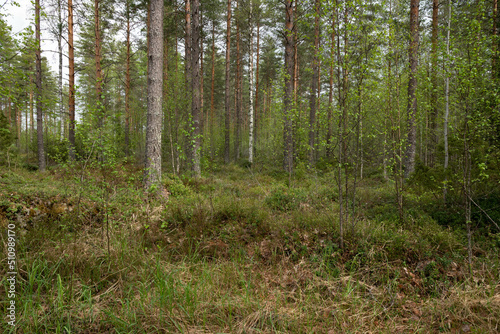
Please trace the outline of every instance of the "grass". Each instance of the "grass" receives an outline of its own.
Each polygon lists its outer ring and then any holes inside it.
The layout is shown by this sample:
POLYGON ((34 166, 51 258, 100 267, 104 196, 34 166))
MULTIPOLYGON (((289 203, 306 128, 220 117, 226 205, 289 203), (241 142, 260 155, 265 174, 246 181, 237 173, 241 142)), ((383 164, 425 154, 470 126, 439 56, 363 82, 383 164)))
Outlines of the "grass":
MULTIPOLYGON (((407 223, 399 223, 392 185, 379 180, 367 180, 361 183, 356 199, 358 203, 355 226, 347 225, 344 250, 339 249, 337 193, 330 174, 313 174, 294 181, 293 189, 286 186, 287 178, 276 172, 258 172, 231 165, 200 179, 164 175, 165 197, 148 198, 142 193, 137 168, 122 165, 117 171, 86 170, 77 174, 61 169, 40 173, 18 170, 0 169, 0 224, 4 232, 8 223, 14 223, 18 232, 17 324, 16 333, 428 333, 492 333, 500 331, 500 269, 498 234, 478 236, 474 247, 473 276, 468 275, 464 229, 439 225, 418 201, 409 202, 407 223)), ((4 333, 15 332, 3 321, 1 327, 4 333)), ((0 289, 4 296, 8 283, 3 279, 0 289)), ((1 305, 5 315, 7 304, 5 298, 1 305)), ((1 266, 3 278, 8 268, 1 266)), ((1 233, 4 245, 6 233, 1 233)))

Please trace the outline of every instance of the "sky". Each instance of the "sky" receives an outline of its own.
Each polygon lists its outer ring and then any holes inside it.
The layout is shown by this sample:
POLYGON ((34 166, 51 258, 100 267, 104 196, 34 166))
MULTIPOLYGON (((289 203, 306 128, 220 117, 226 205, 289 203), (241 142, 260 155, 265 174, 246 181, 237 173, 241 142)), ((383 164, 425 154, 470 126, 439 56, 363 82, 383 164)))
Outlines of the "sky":
MULTIPOLYGON (((32 10, 33 6, 31 0, 15 0, 20 5, 18 6, 13 5, 13 0, 4 0, 0 0, 0 5, 5 1, 8 3, 1 9, 1 13, 7 15, 6 18, 8 24, 12 26, 12 32, 15 37, 32 23, 34 29, 34 14, 32 10)), ((54 73, 58 73, 58 54, 50 51, 57 51, 57 42, 49 40, 50 37, 47 31, 44 31, 43 18, 42 20, 42 31, 41 36, 42 40, 41 44, 42 56, 47 58, 49 64, 54 73)), ((63 56, 63 78, 67 76, 65 68, 68 67, 63 56)), ((63 49, 67 49, 64 45, 63 49)))

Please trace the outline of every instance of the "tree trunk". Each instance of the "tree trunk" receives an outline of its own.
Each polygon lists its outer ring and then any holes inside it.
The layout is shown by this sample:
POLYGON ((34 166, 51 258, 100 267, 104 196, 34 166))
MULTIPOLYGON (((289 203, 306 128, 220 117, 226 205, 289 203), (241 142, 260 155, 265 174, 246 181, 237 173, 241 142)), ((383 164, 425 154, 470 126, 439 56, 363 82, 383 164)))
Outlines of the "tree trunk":
POLYGON ((408 131, 404 164, 405 168, 404 175, 405 179, 409 177, 410 174, 414 172, 415 166, 416 144, 416 124, 417 102, 416 94, 417 84, 418 44, 419 46, 419 0, 411 0, 410 5, 410 29, 411 37, 409 51, 409 67, 410 71, 409 75, 408 92, 408 104, 407 113, 408 131))
POLYGON ((212 61, 211 68, 211 87, 210 110, 210 121, 209 125, 210 141, 210 149, 211 157, 213 160, 214 152, 214 141, 215 143, 213 131, 214 125, 214 115, 215 103, 214 98, 215 76, 215 19, 212 22, 212 52, 211 63, 212 61))
POLYGON ((284 129, 283 133, 284 141, 284 155, 283 168, 291 175, 293 168, 293 151, 292 147, 293 143, 292 128, 292 112, 294 93, 294 32, 293 33, 294 23, 293 0, 285 0, 285 76, 284 113, 284 129))
POLYGON ((331 41, 330 54, 331 58, 330 62, 329 85, 329 95, 328 106, 327 119, 328 127, 326 141, 327 144, 326 151, 327 158, 331 158, 332 152, 332 131, 333 133, 332 124, 333 105, 334 81, 334 68, 335 42, 335 31, 336 13, 337 7, 335 3, 335 7, 332 12, 331 37, 331 41))
POLYGON ((38 163, 40 171, 45 171, 45 156, 43 139, 43 123, 42 100, 42 87, 41 48, 40 27, 41 11, 40 4, 40 0, 35 0, 35 19, 36 41, 36 78, 35 82, 36 86, 36 98, 37 120, 37 136, 38 144, 37 142, 38 154, 38 163))
POLYGON ((254 129, 254 141, 256 145, 258 138, 258 136, 257 138, 258 130, 258 123, 260 119, 259 108, 259 72, 260 50, 260 21, 258 16, 256 24, 257 24, 257 37, 256 64, 255 87, 255 102, 254 129))
MULTIPOLYGON (((235 146, 235 159, 239 161, 240 155, 241 127, 242 119, 242 98, 241 100, 242 94, 242 74, 241 63, 240 40, 241 39, 240 32, 240 24, 238 19, 236 19, 236 73, 236 123, 235 146)), ((241 0, 236 1, 237 6, 236 10, 238 14, 239 3, 241 0)))
POLYGON ((159 186, 161 181, 161 150, 162 118, 163 58, 163 1, 159 0, 151 0, 150 5, 150 36, 148 46, 148 88, 147 97, 148 108, 147 115, 146 150, 144 188, 149 191, 154 190, 159 190, 159 186))
POLYGON ((101 47, 100 24, 100 19, 99 0, 94 0, 94 10, 95 38, 95 54, 96 76, 96 92, 97 104, 98 122, 99 127, 103 126, 104 111, 103 108, 102 94, 103 90, 102 91, 103 80, 101 64, 101 47))
POLYGON ((69 119, 68 130, 69 150, 69 154, 70 160, 75 161, 75 72, 74 55, 73 32, 73 9, 72 0, 68 0, 68 52, 69 74, 69 98, 68 107, 69 119))
POLYGON ((438 11, 439 7, 438 0, 433 0, 432 28, 431 55, 431 85, 432 89, 431 96, 431 109, 430 122, 429 126, 430 128, 430 132, 429 159, 429 166, 432 167, 434 166, 435 158, 435 148, 437 144, 437 126, 436 122, 438 113, 438 109, 437 78, 437 61, 438 57, 437 53, 438 31, 438 11))
POLYGON ((192 169, 196 177, 201 177, 200 154, 201 143, 200 122, 201 103, 200 70, 200 38, 201 34, 200 23, 200 0, 192 0, 192 44, 191 64, 192 98, 192 106, 193 136, 192 140, 193 144, 192 149, 192 154, 193 160, 192 169))
POLYGON ((126 62, 125 101, 125 127, 124 131, 125 149, 125 156, 128 157, 130 153, 129 151, 130 147, 130 91, 131 87, 130 64, 131 51, 130 38, 130 31, 131 33, 130 24, 130 0, 126 0, 126 18, 127 22, 126 35, 126 62))
POLYGON ((496 62, 498 57, 498 53, 497 48, 498 50, 497 29, 497 15, 498 5, 497 0, 493 0, 493 17, 492 19, 493 23, 493 27, 492 31, 493 35, 492 42, 492 76, 496 81, 497 73, 497 66, 496 62))
POLYGON ((309 163, 311 168, 315 161, 315 150, 314 146, 315 142, 315 135, 316 115, 318 86, 319 72, 319 28, 320 0, 315 0, 315 28, 314 32, 315 36, 314 43, 314 51, 313 62, 312 66, 313 74, 311 83, 310 104, 309 127, 309 163))
POLYGON ((226 39, 226 45, 225 68, 225 116, 224 139, 224 160, 225 164, 228 164, 230 160, 230 41, 231 33, 230 29, 231 21, 231 0, 227 0, 227 16, 226 39))
POLYGON ((444 136, 444 147, 445 153, 444 162, 445 180, 443 188, 443 200, 446 204, 447 188, 447 172, 449 160, 448 134, 449 105, 449 82, 450 42, 451 18, 451 11, 452 9, 451 4, 451 0, 448 0, 448 18, 447 27, 446 50, 446 62, 445 92, 445 108, 443 136, 444 136))
POLYGON ((64 118, 65 120, 63 101, 63 85, 62 81, 63 63, 62 37, 62 32, 63 34, 62 27, 63 27, 62 20, 62 7, 61 0, 58 0, 58 24, 59 22, 58 31, 58 51, 59 61, 58 90, 59 102, 60 132, 60 138, 63 139, 64 137, 64 118))
POLYGON ((252 4, 250 0, 250 5, 249 25, 250 29, 249 62, 249 91, 250 95, 249 106, 249 161, 251 165, 253 162, 254 136, 254 111, 253 80, 253 29, 252 4))

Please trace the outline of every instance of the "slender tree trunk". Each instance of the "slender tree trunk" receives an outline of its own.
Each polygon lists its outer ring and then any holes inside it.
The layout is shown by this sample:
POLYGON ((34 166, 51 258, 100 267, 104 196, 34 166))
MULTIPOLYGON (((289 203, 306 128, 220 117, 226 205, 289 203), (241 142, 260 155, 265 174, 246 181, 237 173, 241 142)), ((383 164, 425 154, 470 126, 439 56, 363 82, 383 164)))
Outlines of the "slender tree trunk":
POLYGON ((496 62, 498 57, 498 50, 497 29, 497 16, 498 4, 497 0, 493 0, 493 19, 492 17, 493 24, 492 35, 493 33, 492 44, 492 76, 496 81, 497 73, 497 66, 496 62))
MULTIPOLYGON (((240 155, 240 149, 242 117, 242 99, 241 101, 242 93, 242 76, 240 42, 241 37, 240 34, 240 24, 238 19, 236 19, 236 73, 236 123, 235 146, 235 159, 239 161, 240 155)), ((242 0, 236 0, 236 10, 238 14, 239 2, 242 0)))
POLYGON ((332 131, 333 133, 332 124, 333 105, 334 83, 334 65, 335 61, 334 58, 335 52, 335 48, 336 14, 337 7, 335 3, 334 8, 332 12, 331 35, 331 39, 330 54, 331 58, 330 62, 329 85, 329 95, 328 106, 327 119, 328 127, 326 140, 327 144, 326 151, 327 158, 331 158, 332 152, 332 131))
POLYGON ((62 81, 63 63, 62 37, 62 33, 63 33, 62 29, 63 25, 62 18, 62 7, 61 0, 58 0, 58 9, 57 7, 58 15, 58 24, 59 22, 58 31, 58 47, 59 65, 58 86, 59 106, 60 128, 60 138, 63 139, 64 137, 64 121, 65 119, 63 101, 63 85, 62 81))
POLYGON ((42 74, 41 61, 42 63, 41 54, 40 22, 41 16, 40 0, 35 0, 35 22, 36 44, 37 46, 35 56, 36 54, 36 78, 35 82, 36 86, 36 98, 37 120, 37 136, 38 144, 37 142, 38 154, 38 165, 41 172, 45 171, 45 157, 43 135, 43 123, 42 100, 42 74))
POLYGON ((437 61, 438 57, 437 53, 438 31, 438 13, 439 5, 438 0, 433 0, 432 28, 431 57, 431 84, 432 88, 431 97, 431 104, 430 127, 430 139, 429 152, 430 150, 429 159, 429 166, 433 168, 435 161, 435 148, 437 144, 437 126, 436 122, 438 113, 437 74, 437 61))
MULTIPOLYGON (((203 13, 200 8, 199 14, 200 28, 199 46, 200 54, 199 58, 200 60, 200 134, 203 135, 203 130, 205 127, 205 121, 206 123, 209 117, 204 117, 204 60, 203 38, 203 34, 201 32, 201 27, 203 27, 203 13)), ((200 138, 200 143, 203 138, 200 138)))
POLYGON ((292 121, 292 110, 294 95, 294 49, 295 51, 294 42, 294 21, 293 0, 285 0, 285 15, 286 13, 285 22, 285 84, 284 107, 284 129, 283 133, 284 139, 284 157, 283 168, 291 175, 293 168, 293 150, 292 121))
POLYGON ((131 83, 130 68, 131 55, 130 34, 131 31, 130 26, 130 0, 126 0, 126 18, 127 22, 126 35, 126 62, 125 101, 125 127, 124 131, 125 149, 125 156, 128 157, 130 153, 130 98, 131 83))
POLYGON ((200 46, 201 29, 200 28, 200 0, 192 0, 192 43, 191 68, 192 74, 191 78, 192 82, 192 109, 193 131, 193 143, 192 152, 193 162, 192 169, 196 177, 200 177, 201 175, 200 157, 201 141, 201 127, 200 123, 201 103, 200 57, 201 53, 200 46))
POLYGON ((447 27, 446 50, 446 63, 445 92, 445 108, 443 136, 444 136, 444 145, 445 153, 444 162, 445 180, 443 188, 443 200, 446 204, 447 190, 447 172, 449 161, 448 133, 449 107, 449 83, 450 49, 450 41, 451 19, 451 13, 452 9, 451 4, 451 0, 448 0, 448 18, 447 27))
MULTIPOLYGON (((192 73, 191 67, 192 63, 192 25, 191 21, 192 19, 191 12, 192 12, 191 5, 191 0, 185 0, 185 100, 188 101, 193 98, 189 93, 191 91, 192 87, 191 77, 192 73)), ((192 135, 191 130, 188 130, 185 142, 185 146, 184 150, 186 153, 186 157, 188 161, 188 165, 192 168, 193 164, 192 147, 191 143, 192 135)), ((193 120, 191 118, 188 123, 190 125, 187 127, 191 128, 193 120)))
POLYGON ((72 0, 68 0, 68 52, 69 74, 69 98, 68 107, 69 119, 68 130, 69 150, 69 154, 70 160, 75 161, 75 72, 74 55, 73 32, 73 7, 72 0))
POLYGON ((212 41, 211 74, 211 87, 210 110, 210 121, 209 125, 210 139, 210 149, 211 157, 213 160, 215 146, 214 148, 215 141, 213 132, 214 128, 214 116, 215 102, 214 98, 215 78, 215 19, 212 22, 212 41))
POLYGON ((252 4, 250 0, 250 5, 249 25, 250 29, 249 62, 249 89, 250 93, 249 108, 249 161, 251 165, 253 162, 254 138, 253 136, 254 134, 254 109, 253 80, 253 37, 254 39, 253 30, 252 4))
POLYGON ((16 129, 16 145, 19 151, 21 150, 20 144, 21 136, 21 132, 22 118, 21 111, 17 103, 15 105, 16 129))
POLYGON ((320 0, 315 0, 315 28, 314 32, 315 36, 314 43, 314 51, 313 62, 312 66, 313 74, 311 83, 310 104, 309 127, 309 163, 312 167, 315 161, 314 156, 315 158, 315 150, 314 146, 315 142, 315 132, 316 118, 317 98, 318 85, 319 73, 319 28, 320 0))
POLYGON ((260 19, 261 18, 257 17, 257 36, 256 64, 255 87, 255 104, 254 127, 254 136, 255 146, 257 143, 258 137, 257 137, 259 126, 258 122, 260 121, 259 106, 259 73, 260 51, 260 19))
POLYGON ((224 160, 225 164, 228 164, 230 160, 230 41, 231 33, 230 29, 231 23, 231 0, 227 0, 227 15, 226 38, 226 45, 225 68, 225 113, 224 144, 224 160))
POLYGON ((103 78, 101 64, 101 50, 100 21, 100 17, 99 0, 94 0, 94 13, 95 35, 95 54, 96 76, 96 88, 97 108, 99 127, 103 127, 103 121, 104 115, 102 95, 103 91, 102 87, 103 83, 103 78))
POLYGON ((408 131, 405 156, 405 165, 404 177, 408 178, 410 174, 414 172, 415 166, 416 144, 416 125, 417 103, 416 91, 417 87, 417 74, 418 56, 419 34, 419 0, 411 0, 410 5, 410 29, 411 37, 409 51, 409 67, 410 71, 409 75, 408 92, 408 109, 407 113, 408 131))
POLYGON ((163 0, 151 0, 150 5, 150 37, 148 43, 148 87, 147 98, 148 108, 147 115, 146 150, 145 169, 144 186, 147 191, 158 190, 161 180, 161 146, 162 124, 162 117, 163 59, 163 0))

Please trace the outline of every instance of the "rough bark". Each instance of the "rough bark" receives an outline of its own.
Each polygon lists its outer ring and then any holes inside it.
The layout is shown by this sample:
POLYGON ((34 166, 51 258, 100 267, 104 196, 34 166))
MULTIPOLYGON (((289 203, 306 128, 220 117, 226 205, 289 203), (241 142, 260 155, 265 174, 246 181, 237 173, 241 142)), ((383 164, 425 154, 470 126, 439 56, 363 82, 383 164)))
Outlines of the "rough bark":
POLYGON ((257 23, 256 21, 257 26, 256 55, 256 64, 255 87, 255 102, 254 129, 254 139, 256 145, 258 138, 258 136, 257 138, 258 130, 258 123, 260 118, 259 109, 259 73, 260 51, 260 25, 259 18, 257 18, 257 23))
POLYGON ((492 19, 493 23, 492 32, 493 36, 492 41, 492 77, 495 78, 497 77, 497 71, 498 71, 496 62, 497 62, 498 54, 498 50, 497 29, 497 18, 498 4, 497 0, 493 0, 493 17, 492 19))
POLYGON ((37 120, 37 135, 38 161, 39 171, 45 171, 45 160, 43 126, 42 96, 42 86, 41 49, 40 26, 40 0, 35 0, 35 22, 36 44, 36 77, 35 81, 36 89, 36 98, 37 120))
POLYGON ((147 113, 146 144, 145 174, 144 181, 144 186, 146 190, 159 190, 159 186, 161 181, 161 149, 162 119, 163 57, 163 0, 151 0, 150 5, 150 37, 148 43, 148 76, 147 99, 148 108, 147 113))
POLYGON ((227 16, 226 39, 226 45, 225 68, 225 116, 224 139, 224 161, 227 165, 230 160, 230 40, 231 34, 230 30, 231 20, 231 0, 227 0, 227 16))
POLYGON ((250 28, 249 63, 249 89, 250 93, 249 108, 249 160, 250 164, 253 163, 254 138, 254 109, 253 78, 253 37, 254 39, 253 30, 252 3, 250 1, 250 7, 249 24, 250 28))
POLYGON ((62 21, 62 7, 61 0, 58 0, 58 24, 59 22, 58 29, 58 62, 59 67, 58 80, 58 90, 59 102, 60 132, 60 138, 63 139, 64 137, 64 127, 65 119, 63 101, 63 85, 62 81, 63 63, 62 37, 62 30, 63 26, 62 21))
POLYGON ((416 94, 417 84, 418 44, 419 46, 419 17, 419 0, 411 0, 410 7, 410 31, 411 37, 409 51, 409 70, 408 97, 407 120, 408 124, 407 131, 408 131, 407 138, 404 167, 405 165, 404 177, 408 178, 410 174, 414 172, 415 166, 416 144, 416 124, 417 102, 416 94))
POLYGON ((320 0, 315 0, 315 23, 314 36, 315 34, 314 43, 314 51, 313 62, 312 66, 313 74, 311 83, 310 102, 309 127, 309 163, 312 167, 315 161, 315 142, 316 110, 318 102, 317 96, 318 92, 319 70, 319 20, 320 4, 320 0))
POLYGON ((331 55, 330 65, 329 72, 329 95, 327 117, 327 129, 326 144, 327 142, 326 152, 327 158, 331 158, 332 154, 332 135, 333 131, 332 126, 333 102, 334 86, 334 67, 335 59, 334 61, 335 49, 335 35, 336 9, 336 5, 332 12, 331 35, 330 55, 331 55))
MULTIPOLYGON (((242 119, 242 83, 242 69, 241 62, 240 39, 241 39, 240 32, 240 26, 239 21, 240 20, 236 19, 236 80, 236 122, 235 145, 235 159, 239 161, 240 155, 241 127, 242 119)), ((236 10, 238 14, 239 4, 240 0, 236 0, 236 10)))
POLYGON ((201 111, 201 102, 200 57, 201 53, 200 44, 201 31, 200 26, 200 0, 191 0, 192 8, 191 7, 192 14, 192 43, 191 66, 192 96, 192 106, 191 110, 192 114, 193 129, 192 140, 193 144, 192 149, 192 156, 193 160, 192 165, 192 169, 196 177, 200 177, 201 175, 200 159, 201 133, 200 115, 201 111))
POLYGON ((68 0, 68 52, 69 74, 69 98, 68 107, 69 119, 68 130, 69 150, 69 154, 70 160, 75 160, 75 73, 74 54, 73 31, 73 7, 72 0, 68 0))
POLYGON ((438 23, 438 11, 439 7, 438 0, 433 0, 432 28, 431 49, 431 85, 432 89, 431 96, 431 110, 429 126, 430 128, 430 144, 428 148, 429 150, 429 166, 432 167, 434 166, 435 158, 435 148, 437 144, 437 124, 436 124, 438 112, 438 108, 437 79, 437 61, 438 23))
POLYGON ((213 134, 215 101, 214 99, 215 77, 215 21, 212 21, 212 41, 211 74, 211 86, 210 109, 210 119, 209 128, 210 138, 211 158, 213 158, 214 152, 214 138, 213 134))
POLYGON ((283 166, 284 170, 291 174, 293 170, 293 150, 292 121, 292 110, 294 95, 294 87, 293 83, 294 73, 294 21, 293 0, 285 0, 285 84, 284 107, 284 129, 283 133, 284 145, 284 155, 283 166))
POLYGON ((130 145, 130 91, 131 87, 130 64, 131 51, 130 38, 130 31, 131 33, 130 24, 130 4, 129 0, 126 0, 126 18, 127 22, 126 35, 126 65, 125 88, 125 127, 124 131, 125 151, 125 156, 128 157, 130 153, 129 151, 130 145))
POLYGON ((447 172, 449 161, 448 133, 449 107, 449 72, 450 50, 450 41, 451 19, 451 11, 452 9, 451 4, 451 0, 448 0, 448 18, 447 27, 446 50, 446 58, 447 62, 446 66, 445 89, 445 104, 444 127, 443 132, 444 142, 444 146, 445 154, 444 161, 445 181, 443 189, 443 199, 446 204, 447 188, 447 172))
POLYGON ((97 108, 99 127, 102 127, 103 123, 103 110, 102 91, 103 80, 101 62, 101 40, 100 21, 100 17, 99 0, 94 0, 94 14, 95 36, 95 42, 94 46, 95 52, 95 58, 96 74, 95 72, 96 80, 96 88, 97 108))

